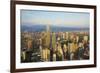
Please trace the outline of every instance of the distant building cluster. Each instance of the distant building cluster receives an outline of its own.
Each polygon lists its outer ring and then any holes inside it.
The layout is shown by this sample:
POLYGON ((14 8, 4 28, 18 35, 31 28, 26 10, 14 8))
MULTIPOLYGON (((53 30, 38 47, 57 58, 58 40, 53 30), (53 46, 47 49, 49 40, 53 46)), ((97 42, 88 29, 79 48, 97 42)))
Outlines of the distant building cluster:
POLYGON ((53 61, 61 61, 76 60, 82 60, 89 59, 89 49, 90 51, 89 42, 89 32, 76 31, 70 32, 54 32, 46 31, 42 31, 40 32, 21 32, 21 62, 38 62, 53 61))

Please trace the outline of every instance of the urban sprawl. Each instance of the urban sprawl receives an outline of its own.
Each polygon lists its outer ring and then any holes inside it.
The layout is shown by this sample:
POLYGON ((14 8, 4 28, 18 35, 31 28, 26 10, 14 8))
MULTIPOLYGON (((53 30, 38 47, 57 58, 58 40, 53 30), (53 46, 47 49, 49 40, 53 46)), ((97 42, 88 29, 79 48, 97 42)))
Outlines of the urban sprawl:
POLYGON ((47 31, 35 32, 21 32, 21 61, 22 63, 29 62, 42 62, 57 61, 63 61, 78 60, 85 60, 89 59, 89 48, 90 50, 89 43, 89 32, 85 31, 76 31, 62 32, 60 31, 56 32, 52 32, 48 30, 47 31))

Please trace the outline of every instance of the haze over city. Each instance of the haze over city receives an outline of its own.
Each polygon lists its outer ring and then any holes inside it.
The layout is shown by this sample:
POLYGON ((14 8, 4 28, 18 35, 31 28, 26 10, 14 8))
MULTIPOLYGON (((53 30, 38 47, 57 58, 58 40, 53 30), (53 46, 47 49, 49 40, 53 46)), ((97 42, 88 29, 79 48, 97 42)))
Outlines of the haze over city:
POLYGON ((60 27, 58 26, 62 27, 60 26, 64 27, 68 27, 81 28, 89 28, 90 20, 89 22, 90 18, 89 20, 90 16, 90 14, 89 13, 75 12, 65 12, 57 11, 59 12, 51 11, 46 11, 32 10, 21 10, 21 25, 29 24, 32 25, 47 25, 60 27))

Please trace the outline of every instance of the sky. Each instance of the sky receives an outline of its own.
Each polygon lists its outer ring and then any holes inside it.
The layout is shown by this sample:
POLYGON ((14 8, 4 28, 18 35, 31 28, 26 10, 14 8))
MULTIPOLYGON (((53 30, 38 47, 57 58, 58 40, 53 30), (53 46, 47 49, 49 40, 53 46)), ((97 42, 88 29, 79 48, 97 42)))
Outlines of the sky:
POLYGON ((82 12, 71 12, 57 11, 46 11, 40 10, 42 11, 38 10, 21 10, 21 23, 22 25, 27 24, 34 25, 38 24, 37 25, 41 24, 42 25, 52 25, 57 26, 72 27, 76 27, 85 28, 89 28, 90 20, 90 14, 85 12, 84 13, 82 12))

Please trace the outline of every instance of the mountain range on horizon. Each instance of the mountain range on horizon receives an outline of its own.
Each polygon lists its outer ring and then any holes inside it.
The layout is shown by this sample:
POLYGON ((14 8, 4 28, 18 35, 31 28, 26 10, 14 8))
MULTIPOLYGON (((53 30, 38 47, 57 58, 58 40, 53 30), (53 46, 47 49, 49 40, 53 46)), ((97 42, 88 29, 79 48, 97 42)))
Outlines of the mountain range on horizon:
MULTIPOLYGON (((55 26, 51 25, 50 27, 50 31, 53 32, 57 32, 62 31, 60 32, 73 31, 88 31, 89 33, 89 28, 85 28, 73 27, 66 27, 62 26, 58 27, 60 26, 55 26)), ((31 32, 37 32, 46 31, 46 25, 38 25, 40 24, 35 25, 25 24, 26 25, 21 25, 21 32, 26 32, 24 31, 31 32)))

